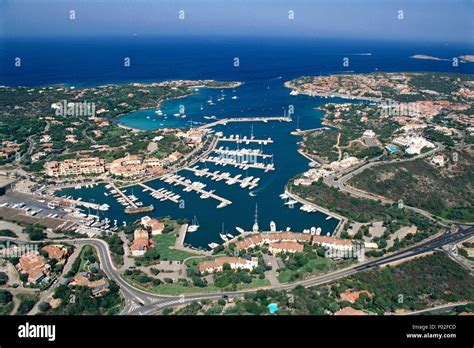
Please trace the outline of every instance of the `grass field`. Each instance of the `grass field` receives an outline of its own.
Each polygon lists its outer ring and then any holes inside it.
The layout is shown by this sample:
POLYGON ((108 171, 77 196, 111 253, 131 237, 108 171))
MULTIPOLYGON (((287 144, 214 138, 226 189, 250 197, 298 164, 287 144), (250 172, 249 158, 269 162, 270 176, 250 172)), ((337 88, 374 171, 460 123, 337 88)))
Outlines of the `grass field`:
POLYGON ((311 259, 308 263, 296 270, 285 269, 279 272, 278 280, 282 283, 287 283, 293 281, 292 276, 300 273, 300 279, 304 278, 310 275, 316 275, 326 273, 331 270, 339 268, 343 266, 348 266, 350 263, 350 261, 342 263, 337 263, 337 264, 330 259, 326 258, 319 258, 315 259, 311 259))
MULTIPOLYGON (((163 284, 149 288, 144 287, 138 283, 134 282, 127 278, 124 278, 134 286, 143 290, 158 294, 166 295, 170 295, 177 296, 183 294, 203 293, 220 292, 227 291, 227 288, 220 288, 213 285, 209 285, 205 287, 188 286, 184 286, 181 284, 163 284)), ((267 279, 259 279, 255 278, 252 282, 248 284, 242 283, 237 285, 236 291, 261 288, 271 285, 267 279)))
POLYGON ((182 261, 187 258, 191 256, 195 256, 196 254, 191 253, 184 251, 174 249, 175 242, 177 238, 177 233, 170 233, 168 234, 163 234, 152 237, 156 245, 155 247, 160 255, 160 260, 178 261, 182 261))

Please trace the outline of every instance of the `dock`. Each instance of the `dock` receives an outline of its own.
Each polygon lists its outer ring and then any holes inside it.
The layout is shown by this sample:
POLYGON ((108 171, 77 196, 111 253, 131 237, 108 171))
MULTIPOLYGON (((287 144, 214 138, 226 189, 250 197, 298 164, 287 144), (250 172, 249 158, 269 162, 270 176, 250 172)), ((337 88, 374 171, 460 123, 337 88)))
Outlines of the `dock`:
POLYGON ((198 129, 202 130, 203 129, 211 128, 218 125, 226 125, 227 123, 240 122, 265 122, 265 123, 269 121, 291 122, 292 121, 291 117, 282 116, 279 116, 275 117, 247 117, 229 118, 218 120, 198 127, 198 129))
POLYGON ((255 188, 258 184, 257 182, 261 179, 259 178, 239 179, 241 175, 236 175, 235 177, 231 177, 229 173, 210 172, 208 170, 196 168, 197 166, 193 168, 188 167, 183 169, 192 172, 197 176, 203 176, 218 181, 225 180, 226 184, 231 185, 238 183, 242 188, 247 187, 251 189, 255 188))
POLYGON ((273 143, 273 141, 271 138, 265 139, 255 139, 243 137, 243 138, 237 137, 239 136, 234 137, 230 136, 231 137, 225 137, 219 138, 219 141, 224 142, 234 142, 238 144, 245 143, 245 144, 256 143, 260 145, 265 145, 273 143))
POLYGON ((122 189, 117 188, 117 187, 114 183, 110 182, 107 183, 111 186, 111 188, 116 191, 127 203, 128 204, 133 208, 138 208, 137 204, 136 204, 126 195, 120 190, 122 189))
POLYGON ((210 156, 210 157, 201 160, 201 162, 208 162, 224 166, 229 165, 245 170, 251 168, 264 170, 266 172, 271 170, 275 170, 274 164, 272 163, 269 164, 259 163, 240 162, 235 159, 231 158, 226 158, 214 157, 210 156))
POLYGON ((167 191, 163 191, 154 189, 149 186, 142 183, 137 184, 143 188, 144 188, 143 192, 151 192, 153 197, 157 199, 164 200, 169 200, 177 204, 179 203, 179 197, 175 197, 178 195, 176 195, 167 191))
POLYGON ((187 188, 191 191, 195 191, 200 194, 214 199, 221 203, 216 207, 222 208, 233 203, 231 201, 217 195, 212 192, 204 190, 203 188, 196 185, 189 180, 185 180, 185 178, 178 175, 173 175, 169 174, 162 177, 161 180, 164 180, 169 183, 174 184, 178 184, 187 188))
POLYGON ((174 249, 183 251, 199 255, 209 256, 213 253, 209 251, 199 250, 193 248, 185 247, 184 244, 188 227, 188 224, 184 224, 180 226, 179 233, 178 237, 175 242, 174 249))
POLYGON ((237 150, 224 149, 218 148, 220 149, 215 149, 214 152, 221 155, 225 155, 239 157, 254 157, 269 158, 273 157, 273 155, 264 153, 260 150, 256 149, 245 149, 245 148, 237 150))

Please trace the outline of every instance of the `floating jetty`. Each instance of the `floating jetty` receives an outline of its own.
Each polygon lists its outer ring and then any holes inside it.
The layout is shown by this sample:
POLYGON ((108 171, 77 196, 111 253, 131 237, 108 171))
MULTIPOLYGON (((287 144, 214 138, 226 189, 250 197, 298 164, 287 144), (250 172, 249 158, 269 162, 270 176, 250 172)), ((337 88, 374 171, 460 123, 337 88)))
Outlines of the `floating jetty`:
MULTIPOLYGON (((131 208, 146 208, 144 207, 140 207, 131 199, 120 189, 116 187, 114 183, 110 182, 108 184, 113 190, 113 192, 121 196, 121 197, 130 207, 131 208)), ((126 212, 128 208, 129 209, 128 207, 126 210, 126 212)))
POLYGON ((233 158, 225 158, 209 156, 209 157, 201 160, 201 162, 208 162, 224 166, 229 165, 245 170, 251 168, 257 169, 261 169, 267 172, 271 170, 275 170, 274 163, 265 164, 263 163, 249 163, 246 161, 239 161, 233 158))
POLYGON ((192 168, 183 168, 186 170, 193 172, 196 176, 200 177, 202 176, 210 178, 213 180, 218 181, 225 180, 225 183, 229 185, 233 185, 237 183, 243 188, 248 188, 251 190, 257 187, 260 180, 260 178, 256 178, 252 176, 241 179, 241 174, 236 175, 235 177, 231 177, 229 172, 219 173, 221 171, 209 172, 208 168, 200 169, 196 166, 192 168))
POLYGON ((238 122, 265 122, 265 123, 269 121, 279 121, 292 122, 291 117, 281 116, 277 116, 279 117, 249 117, 229 118, 223 119, 210 123, 198 127, 198 129, 204 129, 211 128, 218 125, 226 125, 227 123, 238 122))
POLYGON ((142 183, 137 184, 144 188, 143 192, 149 192, 152 197, 161 201, 169 200, 173 202, 178 204, 179 202, 180 195, 174 193, 170 191, 168 191, 163 188, 157 190, 150 187, 142 183))
POLYGON ((228 200, 217 195, 212 192, 214 191, 208 191, 204 190, 205 184, 198 182, 193 182, 190 180, 176 174, 168 174, 161 177, 160 179, 168 183, 176 185, 180 185, 186 187, 182 190, 187 192, 194 191, 201 194, 201 198, 206 198, 210 197, 220 202, 217 208, 222 208, 228 205, 232 204, 232 201, 228 200))
POLYGON ((243 143, 248 144, 252 143, 256 143, 260 145, 265 145, 273 143, 273 141, 271 138, 265 139, 258 139, 248 138, 245 136, 241 138, 237 135, 236 136, 232 135, 228 136, 230 137, 225 137, 219 138, 219 141, 226 142, 234 142, 239 144, 243 143))
POLYGON ((214 152, 218 154, 223 155, 241 157, 256 157, 267 158, 271 158, 274 156, 270 154, 264 154, 262 150, 256 149, 247 149, 243 148, 238 150, 235 150, 223 149, 223 147, 218 148, 220 149, 215 149, 214 152))

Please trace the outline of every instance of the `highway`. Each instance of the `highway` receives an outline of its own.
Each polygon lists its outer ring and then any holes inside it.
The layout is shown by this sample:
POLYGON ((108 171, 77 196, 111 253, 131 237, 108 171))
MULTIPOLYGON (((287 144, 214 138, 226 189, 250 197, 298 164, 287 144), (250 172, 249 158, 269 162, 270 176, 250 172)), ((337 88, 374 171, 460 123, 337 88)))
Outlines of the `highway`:
MULTIPOLYGON (((113 264, 107 243, 100 239, 69 239, 55 240, 55 242, 67 242, 80 248, 86 245, 90 245, 96 248, 101 264, 101 268, 109 279, 114 280, 118 285, 125 300, 125 305, 121 315, 149 315, 166 308, 188 303, 198 300, 211 299, 217 299, 227 296, 231 298, 240 297, 247 293, 256 292, 257 289, 235 292, 225 292, 194 294, 175 296, 168 296, 149 293, 135 287, 123 280, 118 271, 113 264)), ((366 261, 331 273, 300 281, 281 285, 267 289, 279 291, 290 290, 299 285, 306 287, 311 287, 330 282, 364 271, 433 251, 442 250, 442 246, 449 244, 454 244, 465 240, 474 235, 474 226, 469 226, 465 228, 459 226, 454 230, 446 230, 442 235, 383 257, 366 261)), ((13 238, 0 237, 0 240, 10 240, 19 243, 31 243, 13 238)))

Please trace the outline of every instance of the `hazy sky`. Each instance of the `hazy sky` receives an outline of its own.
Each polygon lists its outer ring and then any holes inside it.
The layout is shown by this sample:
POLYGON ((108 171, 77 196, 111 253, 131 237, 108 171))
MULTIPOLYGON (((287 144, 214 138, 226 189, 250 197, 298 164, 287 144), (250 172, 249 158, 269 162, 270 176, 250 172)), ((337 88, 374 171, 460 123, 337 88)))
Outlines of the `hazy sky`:
POLYGON ((330 37, 443 41, 454 42, 474 42, 474 0, 252 0, 54 0, 0 0, 0 35, 8 37, 33 36, 108 36, 112 35, 127 36, 135 35, 178 36, 255 36, 330 37), (185 20, 179 20, 179 10, 185 10, 185 20), (69 19, 70 9, 75 11, 76 20, 69 19), (294 11, 294 20, 288 18, 290 9, 294 11), (397 19, 399 10, 403 11, 404 19, 397 19))

